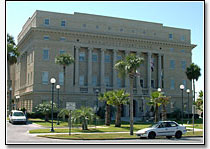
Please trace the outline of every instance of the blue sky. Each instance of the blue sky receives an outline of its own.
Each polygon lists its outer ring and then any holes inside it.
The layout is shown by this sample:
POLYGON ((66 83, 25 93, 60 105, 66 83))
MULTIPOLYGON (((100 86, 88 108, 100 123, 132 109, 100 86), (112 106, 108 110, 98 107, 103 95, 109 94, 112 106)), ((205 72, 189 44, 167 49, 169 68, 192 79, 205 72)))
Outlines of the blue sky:
POLYGON ((203 9, 204 6, 202 2, 7 2, 6 9, 6 26, 7 32, 11 34, 16 38, 26 20, 31 17, 35 10, 43 10, 57 12, 68 13, 72 14, 75 12, 94 14, 108 16, 139 20, 152 22, 161 23, 166 26, 189 29, 191 30, 191 43, 198 45, 193 50, 192 62, 200 66, 202 75, 196 83, 196 92, 204 89, 204 33, 203 29, 204 18, 203 9))

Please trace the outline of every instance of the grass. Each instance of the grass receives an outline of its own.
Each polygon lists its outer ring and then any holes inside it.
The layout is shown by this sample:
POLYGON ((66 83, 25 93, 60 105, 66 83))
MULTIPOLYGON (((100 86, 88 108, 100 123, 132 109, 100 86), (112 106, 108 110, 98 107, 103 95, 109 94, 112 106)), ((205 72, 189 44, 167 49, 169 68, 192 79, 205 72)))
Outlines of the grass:
MULTIPOLYGON (((100 140, 104 140, 108 139, 112 140, 121 139, 128 139, 137 138, 135 139, 140 138, 134 134, 133 136, 129 136, 131 135, 128 133, 120 133, 122 134, 113 133, 111 134, 70 134, 72 135, 64 134, 48 135, 39 135, 39 137, 53 138, 56 139, 62 139, 79 140, 93 140, 95 139, 100 140)), ((184 135, 182 136, 203 136, 203 132, 202 131, 200 132, 196 132, 193 134, 192 132, 188 132, 184 135)), ((156 137, 159 138, 166 138, 164 137, 156 137)))

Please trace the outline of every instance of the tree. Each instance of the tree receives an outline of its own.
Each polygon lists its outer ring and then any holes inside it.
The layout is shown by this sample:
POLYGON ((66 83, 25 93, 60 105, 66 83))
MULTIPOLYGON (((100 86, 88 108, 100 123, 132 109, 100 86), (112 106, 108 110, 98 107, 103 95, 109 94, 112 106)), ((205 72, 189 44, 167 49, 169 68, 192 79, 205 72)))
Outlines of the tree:
POLYGON ((64 80, 64 93, 65 91, 66 77, 66 66, 68 66, 73 63, 74 63, 74 58, 69 54, 63 54, 56 56, 55 61, 55 63, 60 65, 63 66, 64 80))
POLYGON ((201 91, 200 90, 199 95, 196 102, 195 103, 196 108, 202 112, 203 112, 203 91, 201 91))
POLYGON ((119 77, 124 78, 126 77, 126 74, 129 78, 130 86, 130 135, 133 135, 133 82, 134 78, 138 75, 137 70, 140 66, 140 65, 144 60, 143 58, 139 57, 134 54, 129 54, 131 55, 126 56, 124 60, 122 60, 118 61, 115 65, 115 68, 118 72, 119 77))
POLYGON ((109 104, 107 104, 107 102, 110 98, 111 94, 111 91, 107 91, 109 92, 105 92, 104 94, 101 93, 98 98, 100 100, 105 101, 105 107, 106 105, 105 110, 106 108, 105 113, 105 124, 106 126, 110 126, 111 120, 111 108, 109 104))
POLYGON ((89 107, 86 107, 82 106, 81 108, 73 111, 72 114, 72 119, 74 122, 78 120, 81 121, 82 125, 82 130, 88 130, 88 120, 92 120, 95 116, 93 109, 89 107))
POLYGON ((193 85, 194 97, 194 104, 195 102, 195 79, 197 81, 201 75, 201 71, 200 73, 201 70, 199 66, 193 63, 188 67, 186 68, 186 72, 185 72, 187 76, 187 78, 191 81, 193 81, 193 85))
MULTIPOLYGON (((35 111, 38 112, 39 112, 45 115, 45 121, 49 121, 49 116, 51 113, 52 106, 52 102, 50 100, 50 103, 46 103, 40 104, 39 105, 35 107, 35 111)), ((55 103, 53 103, 53 108, 55 113, 57 110, 57 108, 55 103)))
POLYGON ((121 127, 121 106, 125 104, 128 104, 130 94, 129 96, 128 92, 127 94, 124 89, 119 89, 121 90, 109 91, 109 96, 110 94, 108 101, 107 99, 107 104, 116 106, 117 111, 115 121, 115 127, 121 127))
POLYGON ((70 110, 66 109, 62 109, 58 114, 58 117, 63 117, 63 121, 67 120, 65 119, 67 115, 67 117, 68 117, 70 113, 70 110))
MULTIPOLYGON (((8 34, 7 35, 7 75, 8 85, 7 83, 8 87, 8 91, 11 88, 12 84, 12 82, 10 78, 10 65, 12 65, 16 63, 17 62, 17 58, 19 55, 19 53, 14 40, 14 37, 8 34)), ((10 96, 9 107, 9 111, 11 111, 12 107, 12 103, 11 99, 12 100, 10 96)))
POLYGON ((166 106, 169 102, 170 97, 165 96, 161 93, 159 93, 159 99, 158 99, 162 106, 162 118, 163 122, 165 120, 167 120, 167 115, 166 106))

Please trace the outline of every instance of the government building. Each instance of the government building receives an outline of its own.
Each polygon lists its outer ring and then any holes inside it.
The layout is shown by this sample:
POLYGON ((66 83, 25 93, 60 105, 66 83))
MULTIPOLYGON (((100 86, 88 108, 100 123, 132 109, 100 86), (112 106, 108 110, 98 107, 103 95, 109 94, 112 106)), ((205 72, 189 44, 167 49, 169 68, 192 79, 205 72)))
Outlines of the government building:
MULTIPOLYGON (((140 118, 146 115, 151 108, 147 105, 149 95, 159 88, 168 96, 171 96, 170 102, 167 106, 167 112, 170 113, 177 109, 181 110, 182 100, 181 91, 179 87, 182 83, 185 87, 184 94, 184 111, 187 111, 187 96, 186 89, 192 89, 192 84, 187 78, 185 71, 192 61, 192 49, 197 46, 191 43, 191 31, 188 29, 177 28, 164 26, 163 24, 143 21, 80 13, 69 14, 44 11, 37 10, 26 22, 18 36, 18 42, 17 46, 20 52, 20 55, 14 69, 13 86, 16 108, 26 108, 28 112, 35 111, 34 107, 41 103, 51 102, 52 96, 50 79, 55 77, 56 81, 55 85, 60 84, 60 94, 61 106, 64 108, 70 104, 74 105, 78 108, 83 105, 93 107, 96 105, 96 89, 101 93, 122 88, 129 92, 129 78, 122 79, 118 77, 118 73, 114 68, 114 64, 119 60, 123 59, 128 54, 133 53, 145 59, 139 68, 140 76, 136 77, 134 81, 134 118, 140 118), (66 83, 64 91, 64 80, 63 67, 55 63, 55 57, 64 53, 70 53, 74 58, 76 62, 66 67, 66 83)), ((129 105, 123 105, 122 117, 129 117, 129 105)), ((192 105, 192 94, 190 94, 190 110, 192 105)), ((55 88, 55 100, 57 103, 57 91, 55 88)), ((101 108, 105 104, 102 102, 98 103, 101 108)))

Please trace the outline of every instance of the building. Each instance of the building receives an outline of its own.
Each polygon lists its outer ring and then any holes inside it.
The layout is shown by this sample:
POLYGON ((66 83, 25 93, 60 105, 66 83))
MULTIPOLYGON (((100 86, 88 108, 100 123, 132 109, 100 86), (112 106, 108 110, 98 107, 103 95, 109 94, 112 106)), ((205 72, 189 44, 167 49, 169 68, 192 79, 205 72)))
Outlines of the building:
MULTIPOLYGON (((20 96, 18 103, 18 107, 24 107, 31 112, 36 105, 45 102, 51 101, 51 85, 50 80, 53 76, 56 80, 56 84, 61 84, 60 95, 62 102, 62 107, 72 103, 79 107, 82 105, 93 107, 96 103, 96 97, 95 92, 97 88, 101 92, 122 88, 124 88, 129 92, 129 82, 128 78, 122 79, 119 78, 116 71, 113 66, 118 60, 122 59, 130 53, 134 53, 144 58, 144 62, 139 69, 140 77, 137 77, 134 82, 134 117, 142 117, 149 109, 146 103, 148 101, 144 98, 149 97, 151 92, 161 88, 166 95, 172 97, 170 103, 167 108, 167 112, 173 112, 176 108, 181 109, 181 92, 179 86, 183 84, 191 90, 191 83, 187 78, 185 74, 185 69, 192 63, 192 49, 196 46, 191 43, 190 30, 163 26, 163 24, 134 20, 79 13, 70 14, 41 11, 37 10, 27 21, 23 27, 18 37, 18 47, 21 54, 16 65, 14 96, 20 96), (63 53, 70 53, 75 59, 75 63, 66 68, 66 88, 64 93, 63 89, 63 68, 55 63, 55 57, 63 53)), ((123 106, 123 117, 129 117, 129 106, 123 106)), ((184 104, 187 105, 187 94, 184 92, 184 104)), ((101 107, 104 103, 99 103, 101 107)))

